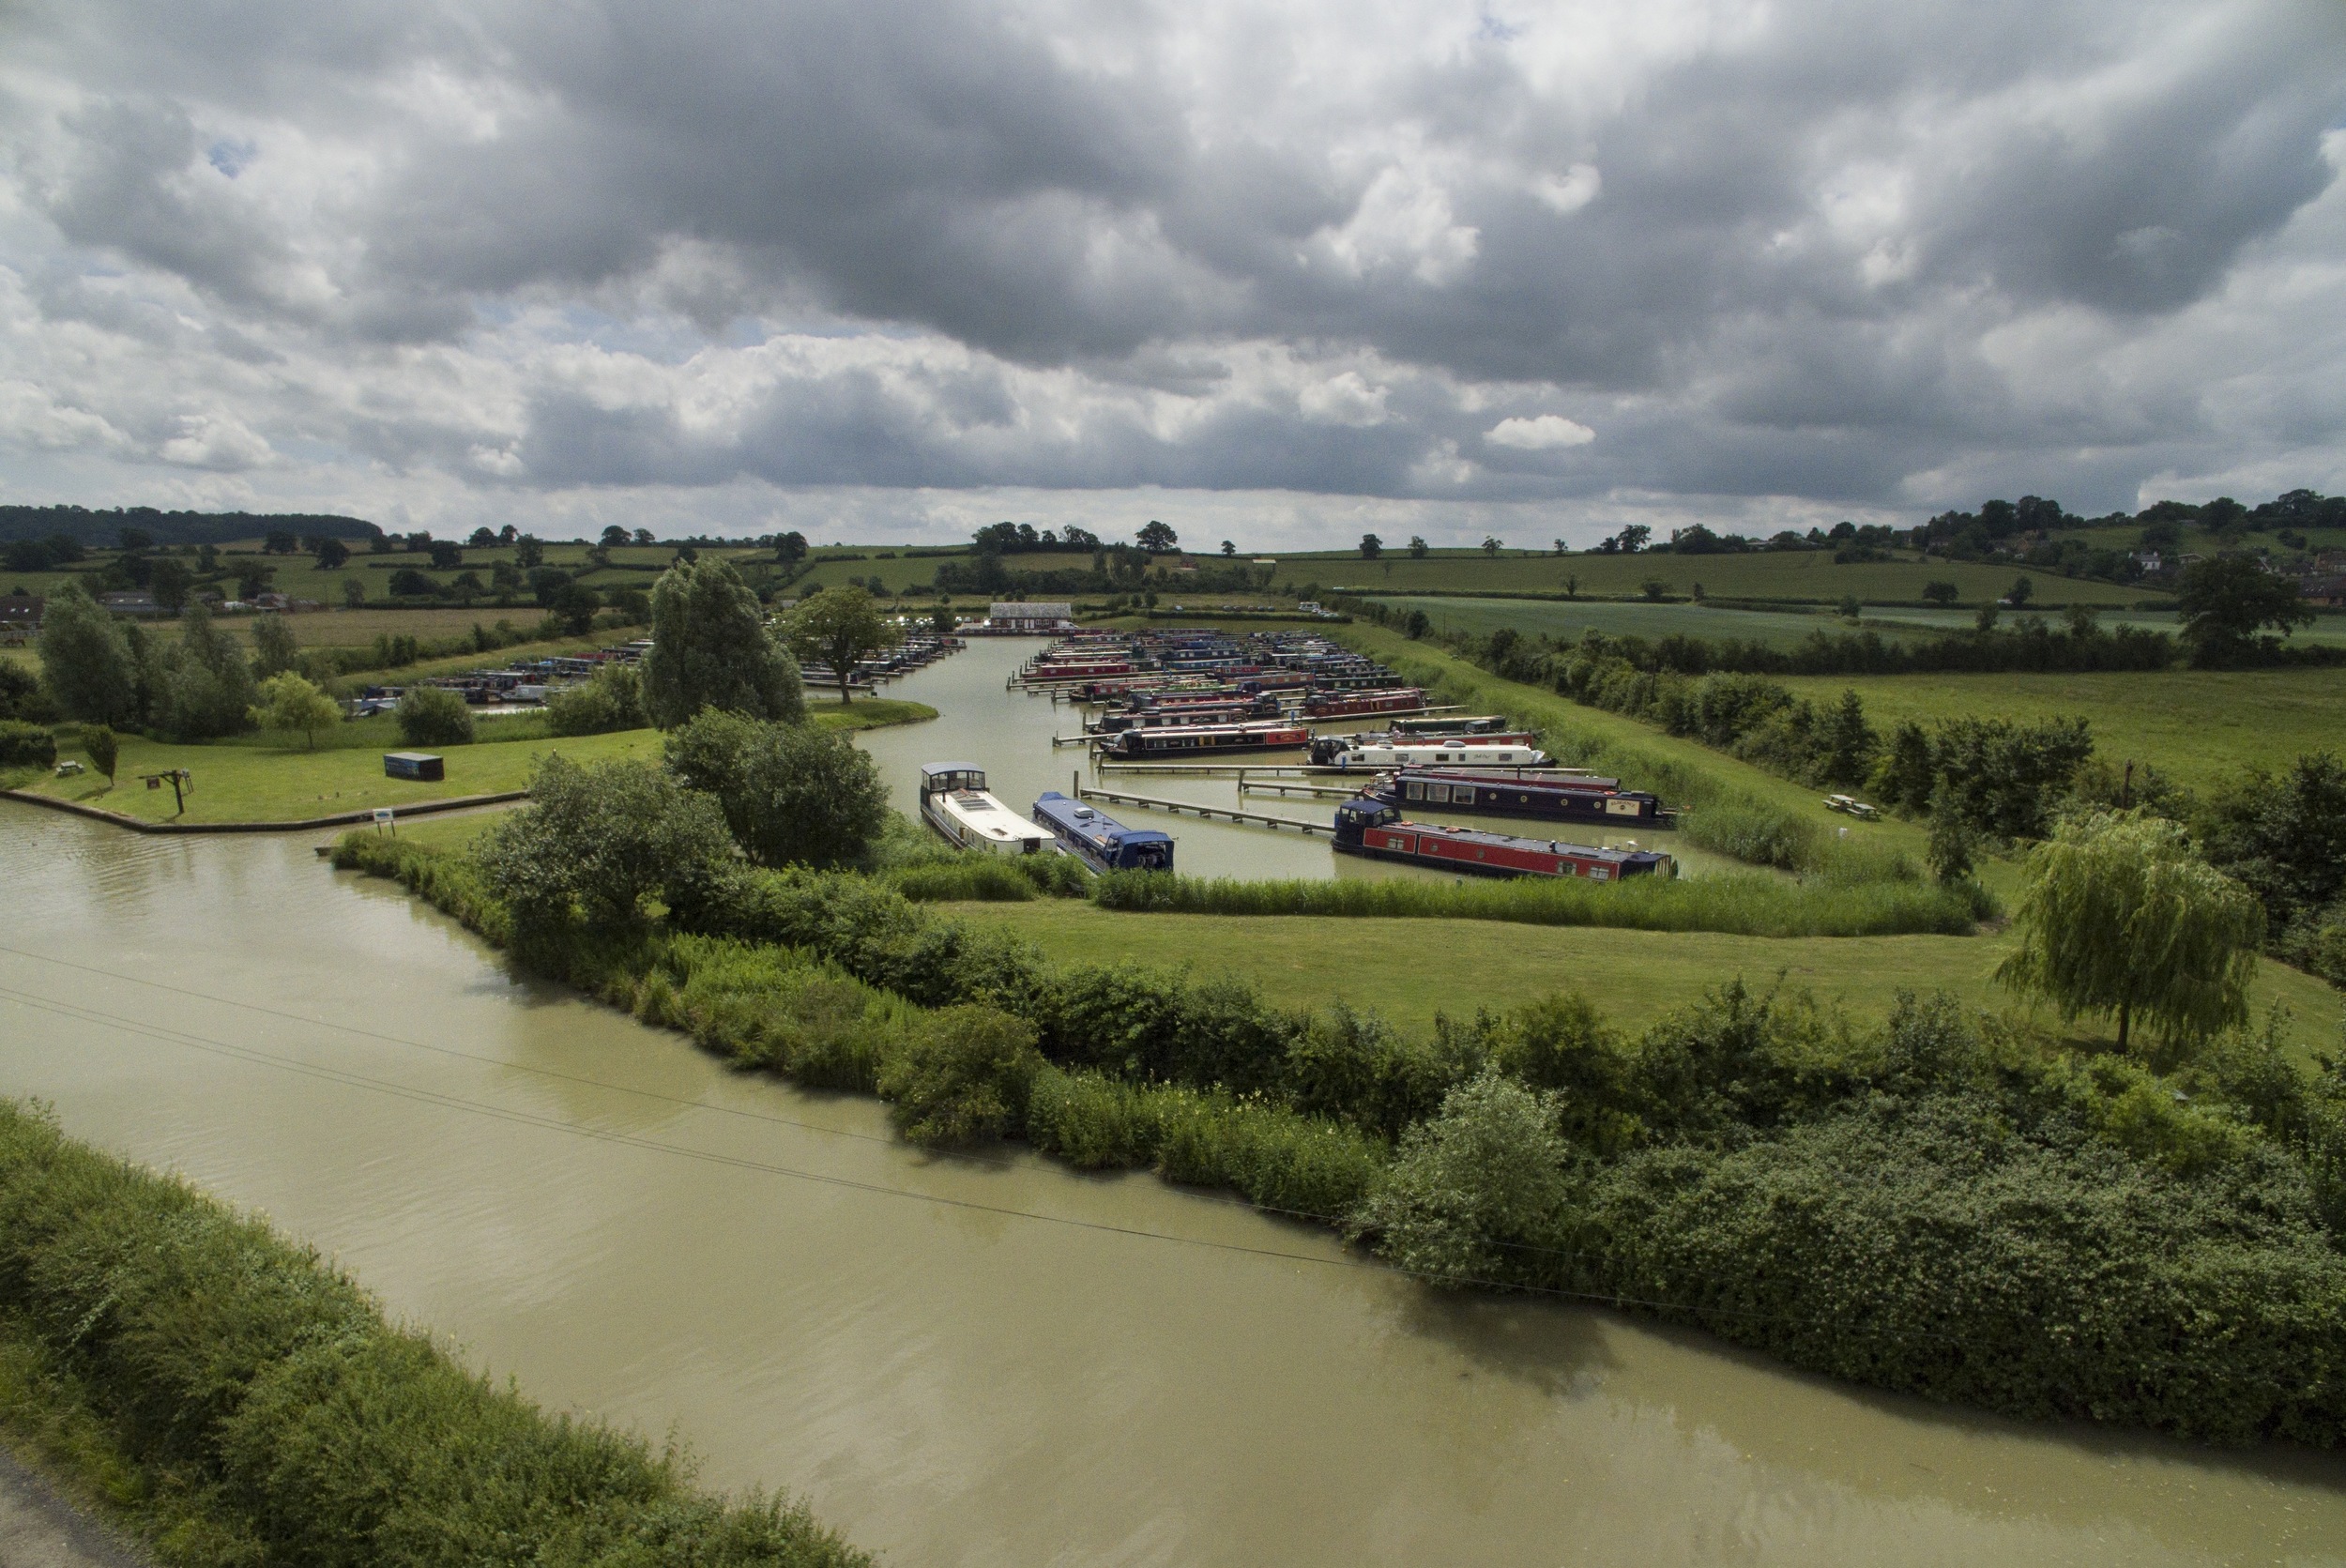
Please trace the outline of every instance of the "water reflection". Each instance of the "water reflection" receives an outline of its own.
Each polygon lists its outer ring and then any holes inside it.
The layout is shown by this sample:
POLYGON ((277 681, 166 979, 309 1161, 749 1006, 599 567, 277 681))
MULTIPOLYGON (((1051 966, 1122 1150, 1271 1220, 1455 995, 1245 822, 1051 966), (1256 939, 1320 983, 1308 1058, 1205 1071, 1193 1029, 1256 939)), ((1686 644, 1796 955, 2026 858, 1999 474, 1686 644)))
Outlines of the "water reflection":
POLYGON ((505 972, 493 953, 392 890, 326 872, 297 838, 152 842, 0 803, 0 1090, 53 1099, 69 1131, 190 1176, 324 1247, 387 1301, 544 1399, 690 1440, 716 1484, 786 1484, 891 1562, 1373 1563, 2338 1562, 2346 1535, 2346 1471, 2335 1456, 2275 1451, 2220 1454, 2145 1437, 2012 1423, 1805 1378, 1690 1334, 1536 1300, 1439 1296, 1348 1256, 1328 1237, 1133 1175, 1076 1178, 1015 1150, 990 1161, 924 1158, 891 1141, 880 1106, 727 1073, 678 1038, 505 972))

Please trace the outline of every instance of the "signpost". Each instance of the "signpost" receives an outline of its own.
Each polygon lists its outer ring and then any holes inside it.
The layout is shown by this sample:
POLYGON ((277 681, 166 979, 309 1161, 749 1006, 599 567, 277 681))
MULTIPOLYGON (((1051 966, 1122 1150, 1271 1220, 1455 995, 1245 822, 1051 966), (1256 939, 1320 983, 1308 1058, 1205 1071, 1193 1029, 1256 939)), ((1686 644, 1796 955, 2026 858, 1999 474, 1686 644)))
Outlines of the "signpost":
POLYGON ((394 809, 387 807, 379 807, 373 810, 373 819, 379 835, 387 829, 390 830, 392 836, 396 836, 394 809))
POLYGON ((152 790, 160 788, 167 781, 175 792, 175 814, 184 814, 186 795, 192 792, 192 774, 188 769, 178 769, 153 775, 143 776, 145 787, 152 790))

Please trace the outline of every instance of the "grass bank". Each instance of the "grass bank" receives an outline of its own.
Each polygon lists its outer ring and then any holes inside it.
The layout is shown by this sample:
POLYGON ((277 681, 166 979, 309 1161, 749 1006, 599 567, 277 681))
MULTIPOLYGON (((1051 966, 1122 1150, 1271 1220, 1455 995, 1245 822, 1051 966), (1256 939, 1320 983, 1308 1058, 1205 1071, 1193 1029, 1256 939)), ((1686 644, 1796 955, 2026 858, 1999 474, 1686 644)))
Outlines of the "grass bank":
MULTIPOLYGON (((355 722, 337 730, 367 730, 365 745, 323 744, 315 751, 268 736, 241 737, 223 742, 184 745, 122 736, 114 784, 94 770, 76 777, 38 776, 23 787, 149 821, 182 821, 193 824, 296 820, 344 812, 524 789, 539 760, 555 750, 583 763, 658 754, 661 732, 646 729, 586 737, 553 738, 534 715, 481 721, 474 744, 432 749, 446 758, 446 779, 435 783, 385 778, 381 752, 405 749, 389 719, 355 722), (194 776, 185 816, 175 815, 172 789, 145 787, 143 778, 183 767, 194 776)), ((813 721, 827 727, 860 729, 932 719, 936 710, 917 703, 868 699, 845 709, 815 704, 813 721)), ((70 727, 61 731, 59 756, 88 761, 70 727)))
POLYGON ((306 1250, 191 1189, 67 1139, 49 1119, 14 1103, 0 1103, 0 1418, 13 1444, 147 1543, 173 1568, 252 1568, 263 1563, 402 1568, 465 1562, 617 1563, 701 1568, 846 1568, 871 1560, 816 1524, 802 1507, 755 1496, 731 1501, 695 1491, 680 1460, 626 1433, 541 1410, 519 1393, 465 1371, 419 1331, 393 1326, 359 1286, 306 1250))
POLYGON ((1773 677, 1811 701, 1829 704, 1847 689, 1858 692, 1876 728, 1885 730, 1901 720, 1931 721, 1959 717, 2005 718, 2022 724, 2079 714, 2090 722, 2097 756, 2118 767, 2130 758, 2198 791, 2229 783, 2249 766, 2279 770, 2303 753, 2323 750, 2346 753, 2346 674, 2334 669, 2279 669, 2241 671, 2171 670, 2166 672, 1773 677))
MULTIPOLYGON (((1790 938, 1583 927, 1538 928, 1475 921, 1284 916, 1237 920, 1222 915, 1123 913, 1072 900, 946 905, 938 910, 962 923, 1015 936, 1059 964, 1188 966, 1200 975, 1226 976, 1258 986, 1269 1000, 1289 1008, 1323 1007, 1336 997, 1407 1027, 1428 1028, 1437 1012, 1470 1015, 1478 1005, 1514 1008, 1559 989, 1576 989, 1626 1026, 1644 1027, 1731 978, 1763 985, 1778 974, 1864 1016, 1887 1012, 1899 991, 1950 991, 1973 1009, 1999 1010, 2013 1000, 1988 979, 2009 947, 2004 936, 1910 936, 1790 938)), ((2291 1010, 2291 1055, 2303 1065, 2337 1047, 2341 997, 2323 982, 2282 964, 2262 960, 2251 989, 2258 1013, 2277 1000, 2291 1010)), ((2069 1032, 2089 1044, 2114 1044, 2114 1034, 2081 1024, 2069 1032)))

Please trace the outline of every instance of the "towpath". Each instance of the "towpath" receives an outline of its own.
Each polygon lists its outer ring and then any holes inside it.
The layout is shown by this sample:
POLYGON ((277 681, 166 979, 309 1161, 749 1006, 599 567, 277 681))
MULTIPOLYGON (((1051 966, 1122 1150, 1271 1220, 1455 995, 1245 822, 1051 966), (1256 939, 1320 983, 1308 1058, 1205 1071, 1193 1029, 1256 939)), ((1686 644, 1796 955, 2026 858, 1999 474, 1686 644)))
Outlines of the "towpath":
POLYGON ((46 1482, 5 1453, 0 1451, 0 1568, 152 1568, 150 1560, 69 1503, 46 1482))

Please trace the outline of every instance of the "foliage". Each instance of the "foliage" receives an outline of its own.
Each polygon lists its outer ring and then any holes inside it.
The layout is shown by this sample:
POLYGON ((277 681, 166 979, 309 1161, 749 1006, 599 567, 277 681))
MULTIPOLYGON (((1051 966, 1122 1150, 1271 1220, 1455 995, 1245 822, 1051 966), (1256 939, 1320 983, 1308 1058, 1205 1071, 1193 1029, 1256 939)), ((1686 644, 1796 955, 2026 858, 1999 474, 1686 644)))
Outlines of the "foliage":
POLYGON ((448 688, 426 685, 410 686, 401 696, 394 712, 403 740, 411 745, 462 745, 475 740, 475 718, 462 694, 448 688))
POLYGON ((37 767, 46 769, 55 762, 55 744, 53 733, 48 726, 12 720, 0 720, 0 768, 37 767))
POLYGON ((119 758, 119 746, 117 735, 111 727, 101 724, 84 724, 81 730, 82 744, 93 766, 112 783, 115 778, 119 758))
POLYGON ((994 1008, 966 1004, 937 1011, 880 1069, 877 1088, 892 1103, 897 1123, 909 1140, 929 1145, 960 1145, 1017 1130, 1034 1075, 1043 1064, 1031 1026, 994 1008))
POLYGON ((652 647, 643 662, 644 703, 654 723, 664 730, 676 727, 710 706, 763 721, 796 722, 804 715, 804 701, 796 662, 768 632, 755 596, 727 562, 679 560, 663 573, 652 594, 652 647))
POLYGON ((760 723, 723 709, 707 708, 671 733, 663 750, 668 764, 687 786, 715 797, 735 839, 753 861, 769 866, 800 863, 828 868, 857 860, 881 833, 891 814, 888 793, 873 759, 843 735, 809 725, 760 723))
POLYGON ((48 596, 38 645, 43 690, 55 708, 64 718, 114 724, 129 724, 140 720, 139 675, 123 628, 76 582, 69 582, 48 596))
POLYGON ((2210 862, 2251 887, 2264 906, 2277 949, 2301 964, 2312 960, 2324 931, 2346 925, 2346 764, 2327 752, 2302 755, 2278 778, 2259 769, 2214 799, 2200 825, 2210 862))
POLYGON ((271 612, 261 616, 253 623, 251 632, 253 647, 252 669, 256 679, 264 680, 297 667, 299 655, 290 616, 271 612))
POLYGON ((38 673, 11 661, 0 661, 0 720, 37 723, 53 722, 56 716, 55 708, 43 693, 38 673))
POLYGON ((2127 1049, 2133 1014, 2140 1013, 2171 1054, 2194 1039, 2246 1021, 2247 988, 2263 928, 2262 913, 2249 891, 2198 858, 2180 825, 2134 813, 2095 814, 2068 822, 2028 857, 2026 888, 2014 916, 2021 945, 1999 967, 1998 979, 2018 991, 2053 1000, 2064 1019, 2115 1015, 2120 1051, 2127 1049))
POLYGON ((1564 1173, 1573 1152, 1558 1130, 1558 1099, 1491 1070, 1449 1091, 1437 1118, 1410 1129, 1379 1187, 1355 1211, 1348 1227, 1355 1236, 1375 1235, 1379 1251, 1406 1271, 1444 1286, 1498 1283, 1526 1276, 1527 1255, 1550 1251, 1571 1191, 1564 1173))
POLYGON ((1976 913, 1969 898, 1905 880, 1853 886, 1825 882, 1798 883, 1755 874, 1675 880, 1652 875, 1602 885, 1577 878, 1531 878, 1440 883, 1398 880, 1258 881, 1200 878, 1145 872, 1119 872, 1099 877, 1092 895, 1102 907, 1136 912, 1263 916, 1310 916, 1491 920, 1546 925, 1581 925, 1673 931, 1715 931, 1780 937, 1970 932, 1976 913))
POLYGON ((209 739, 237 733, 249 724, 255 691, 250 668, 236 641, 216 626, 202 604, 188 609, 178 643, 146 642, 144 672, 148 693, 146 720, 152 728, 183 740, 209 739))
POLYGON ((251 722, 264 730, 303 733, 311 749, 314 749, 317 733, 341 722, 343 715, 340 706, 315 686, 291 669, 283 669, 260 683, 257 693, 260 700, 248 713, 251 722))
POLYGON ((860 586, 845 585, 823 588, 803 601, 785 617, 781 639, 801 664, 821 662, 834 673, 843 705, 850 701, 855 666, 867 656, 895 643, 896 631, 879 611, 869 591, 860 586))
POLYGON ((2184 621, 2182 638, 2191 649, 2195 665, 2211 667, 2233 662, 2254 650, 2257 632, 2269 628, 2285 638, 2295 626, 2310 623, 2314 617, 2293 578, 2268 570, 2260 559, 2240 554, 2207 557, 2185 567, 2177 583, 2176 607, 2184 621))
POLYGON ((174 1560, 211 1564, 299 1562, 329 1568, 402 1568, 480 1560, 811 1565, 866 1562, 795 1506, 755 1498, 733 1506, 692 1490, 682 1468, 641 1442, 583 1420, 548 1418, 517 1393, 463 1369, 419 1332, 393 1328, 354 1283, 252 1220, 239 1218, 190 1188, 66 1140, 49 1119, 0 1105, 0 1308, 54 1368, 52 1399, 77 1401, 128 1472, 113 1494, 168 1530, 174 1560))
POLYGON ((598 670, 590 680, 556 692, 545 703, 551 732, 558 736, 584 736, 647 727, 649 720, 644 705, 642 673, 632 664, 610 663, 598 670))
POLYGON ((531 804, 510 814, 486 835, 476 856, 488 891, 510 906, 514 922, 526 934, 549 933, 581 918, 590 926, 633 927, 646 919, 647 900, 663 896, 672 902, 717 877, 733 857, 733 846, 716 801, 690 790, 655 764, 622 760, 589 767, 571 763, 556 753, 546 757, 531 778, 531 804))

